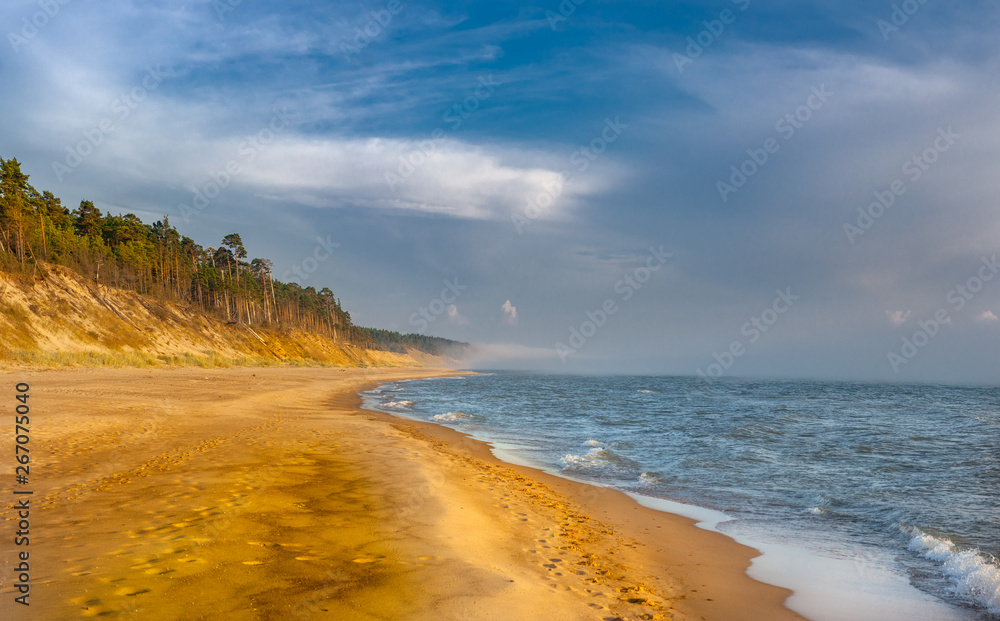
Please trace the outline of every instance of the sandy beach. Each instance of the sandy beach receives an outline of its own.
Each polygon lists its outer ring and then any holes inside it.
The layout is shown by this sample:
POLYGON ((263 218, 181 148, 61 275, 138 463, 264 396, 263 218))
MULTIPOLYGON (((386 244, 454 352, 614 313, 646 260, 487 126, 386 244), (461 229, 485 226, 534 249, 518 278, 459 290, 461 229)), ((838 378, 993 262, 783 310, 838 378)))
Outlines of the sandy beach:
MULTIPOLYGON (((790 592, 751 580, 744 572, 755 552, 723 536, 694 527, 691 520, 641 507, 622 493, 570 481, 494 459, 486 445, 443 427, 361 410, 358 392, 392 379, 442 375, 434 369, 228 368, 13 370, 0 372, 5 417, 13 416, 14 384, 27 381, 31 387, 30 608, 16 604, 16 514, 9 484, 5 486, 4 532, 0 552, 0 617, 8 619, 416 619, 654 619, 763 620, 801 618, 781 605, 790 592)), ((8 430, 0 439, 1 454, 14 456, 14 433, 8 430)))

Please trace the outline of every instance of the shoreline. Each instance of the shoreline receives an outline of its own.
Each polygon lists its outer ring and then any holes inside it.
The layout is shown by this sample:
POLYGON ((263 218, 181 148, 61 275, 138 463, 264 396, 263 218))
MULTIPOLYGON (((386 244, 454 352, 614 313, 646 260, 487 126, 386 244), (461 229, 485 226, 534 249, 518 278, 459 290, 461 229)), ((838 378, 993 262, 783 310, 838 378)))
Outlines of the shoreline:
MULTIPOLYGON (((122 619, 161 618, 198 619, 220 613, 231 619, 537 619, 801 619, 781 604, 791 592, 750 579, 745 570, 758 552, 722 535, 694 527, 692 520, 641 506, 621 492, 572 481, 496 459, 487 445, 446 427, 360 409, 361 392, 386 381, 459 374, 430 368, 346 369, 245 368, 219 369, 128 369, 21 370, 0 372, 6 383, 26 381, 32 384, 33 499, 32 523, 31 619, 62 619, 112 615, 122 619)), ((0 613, 9 619, 28 618, 13 603, 11 544, 4 544, 0 560, 0 613)), ((0 448, 13 454, 13 437, 4 436, 0 448)), ((4 528, 10 528, 11 506, 6 503, 4 528)))
MULTIPOLYGON (((833 621, 847 617, 861 621, 892 619, 969 621, 986 612, 965 606, 951 598, 933 594, 915 586, 905 568, 896 563, 889 548, 866 549, 845 539, 835 541, 824 536, 804 537, 796 531, 787 531, 793 536, 788 540, 778 531, 757 531, 752 523, 707 507, 670 500, 668 496, 655 496, 569 475, 552 463, 551 451, 542 462, 521 456, 518 447, 520 442, 527 442, 534 452, 540 449, 532 443, 531 435, 517 434, 497 443, 493 439, 498 430, 505 439, 510 434, 488 424, 479 431, 466 431, 464 421, 436 416, 429 420, 430 413, 456 409, 467 411, 461 404, 435 400, 433 384, 425 383, 411 399, 429 399, 437 405, 429 410, 425 407, 400 408, 391 403, 386 410, 374 410, 391 418, 444 428, 456 433, 467 443, 470 433, 475 433, 471 440, 483 443, 491 454, 502 463, 524 469, 531 476, 542 474, 587 486, 619 491, 638 504, 656 511, 686 518, 698 528, 720 534, 732 543, 755 551, 746 570, 746 575, 758 583, 784 589, 789 595, 782 603, 783 607, 804 618, 816 621, 833 621)), ((456 394, 468 399, 480 391, 459 388, 456 394)), ((366 408, 378 408, 380 400, 364 396, 366 408)), ((477 383, 488 394, 496 391, 477 383)), ((489 414, 470 410, 488 418, 489 414)))
MULTIPOLYGON (((754 579, 749 574, 753 559, 762 555, 761 551, 718 531, 699 527, 699 520, 641 502, 628 493, 597 484, 560 476, 533 465, 505 460, 495 455, 492 444, 441 424, 364 408, 360 391, 355 402, 357 410, 387 424, 411 426, 418 436, 440 444, 459 456, 510 469, 521 475, 541 483, 580 506, 587 514, 609 524, 621 535, 638 543, 644 550, 640 556, 645 570, 656 576, 670 576, 684 592, 684 597, 673 603, 677 611, 696 619, 806 619, 785 606, 785 601, 794 595, 792 590, 754 579), (659 541, 658 528, 683 537, 683 543, 659 541)), ((441 377, 466 374, 457 371, 441 377)))

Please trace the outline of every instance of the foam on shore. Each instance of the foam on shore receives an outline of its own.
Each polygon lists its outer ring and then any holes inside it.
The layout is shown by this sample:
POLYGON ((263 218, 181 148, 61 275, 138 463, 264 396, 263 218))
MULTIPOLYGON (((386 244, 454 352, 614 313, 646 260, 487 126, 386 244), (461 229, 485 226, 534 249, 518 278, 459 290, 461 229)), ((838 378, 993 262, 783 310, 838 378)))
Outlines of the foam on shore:
POLYGON ((726 534, 738 542, 761 551, 761 556, 754 558, 747 574, 759 581, 791 589, 794 593, 786 602, 787 607, 814 621, 884 621, 894 619, 913 621, 972 621, 976 615, 952 606, 913 587, 905 575, 892 570, 893 560, 884 553, 880 556, 869 550, 852 557, 825 556, 799 546, 761 542, 746 531, 735 533, 719 526, 734 519, 721 512, 687 504, 626 492, 641 505, 697 520, 698 527, 726 534))
MULTIPOLYGON (((785 602, 788 608, 814 621, 838 621, 844 619, 863 621, 905 620, 922 621, 971 621, 977 618, 976 613, 953 606, 912 586, 905 572, 887 550, 860 549, 853 552, 841 550, 818 551, 807 545, 792 545, 767 541, 765 536, 755 537, 752 524, 742 521, 738 524, 732 523, 734 519, 723 512, 625 491, 627 495, 643 506, 695 520, 700 528, 719 533, 761 552, 752 562, 746 573, 757 581, 793 590, 793 595, 785 602)), ((509 440, 499 441, 475 433, 476 438, 489 445, 494 456, 509 463, 540 469, 546 473, 577 482, 600 487, 615 487, 572 476, 592 474, 594 470, 605 470, 624 458, 617 455, 602 440, 592 439, 582 443, 583 450, 565 454, 559 461, 560 468, 553 468, 534 461, 524 455, 525 448, 509 440)), ((465 414, 450 412, 429 417, 433 423, 459 423, 465 414)), ((638 479, 641 484, 657 480, 656 474, 643 472, 638 479)), ((983 584, 983 572, 967 571, 983 584)), ((825 512, 825 507, 818 505, 810 511, 816 515, 825 512)), ((391 414, 407 416, 406 412, 390 411, 391 414)), ((999 580, 989 583, 1000 589, 999 580)), ((991 578, 1000 578, 1000 569, 991 578)), ((991 596, 998 596, 995 588, 991 596)))

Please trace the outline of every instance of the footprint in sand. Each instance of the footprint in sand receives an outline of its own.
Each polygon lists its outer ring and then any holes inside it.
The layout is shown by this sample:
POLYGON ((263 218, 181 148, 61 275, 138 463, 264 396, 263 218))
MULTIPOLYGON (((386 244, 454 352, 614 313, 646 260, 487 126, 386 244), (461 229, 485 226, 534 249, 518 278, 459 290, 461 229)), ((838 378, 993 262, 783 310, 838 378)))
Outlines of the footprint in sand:
POLYGON ((94 598, 88 596, 79 597, 70 599, 70 602, 87 607, 91 607, 99 605, 102 601, 100 599, 94 598))
POLYGON ((87 617, 91 617, 106 616, 112 614, 112 612, 110 608, 102 606, 90 606, 84 608, 82 612, 82 616, 87 617))

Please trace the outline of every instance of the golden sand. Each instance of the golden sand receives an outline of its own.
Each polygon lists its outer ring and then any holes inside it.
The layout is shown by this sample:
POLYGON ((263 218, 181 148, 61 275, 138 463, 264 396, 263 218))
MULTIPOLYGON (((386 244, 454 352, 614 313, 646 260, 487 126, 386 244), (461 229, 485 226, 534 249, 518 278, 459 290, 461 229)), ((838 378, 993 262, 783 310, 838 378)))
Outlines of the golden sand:
MULTIPOLYGON (((496 460, 486 446, 449 429, 358 410, 358 393, 378 381, 441 374, 429 369, 127 369, 29 370, 0 372, 0 399, 22 380, 31 383, 32 512, 30 612, 13 602, 14 512, 6 509, 0 548, 0 619, 329 619, 334 620, 439 619, 797 619, 780 605, 789 592, 753 581, 744 572, 754 552, 720 535, 695 528, 689 520, 643 508, 619 492, 576 483, 496 460)), ((13 433, 0 437, 0 452, 13 455, 13 433)))

